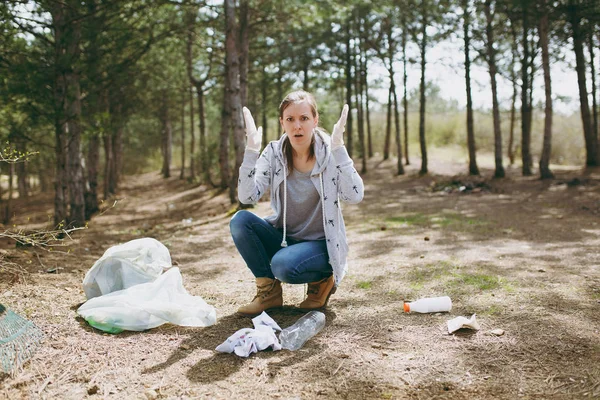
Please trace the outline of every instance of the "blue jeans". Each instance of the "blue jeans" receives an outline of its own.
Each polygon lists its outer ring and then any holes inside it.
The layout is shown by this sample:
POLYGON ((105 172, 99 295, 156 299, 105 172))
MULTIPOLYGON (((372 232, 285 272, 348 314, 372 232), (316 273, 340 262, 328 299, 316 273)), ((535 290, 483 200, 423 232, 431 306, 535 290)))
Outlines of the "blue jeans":
POLYGON ((261 277, 276 278, 285 283, 300 284, 318 281, 332 275, 332 268, 328 261, 328 254, 325 240, 305 241, 299 241, 288 238, 288 247, 281 247, 283 233, 262 218, 248 211, 240 210, 230 220, 230 231, 234 242, 240 254, 255 277, 261 277))

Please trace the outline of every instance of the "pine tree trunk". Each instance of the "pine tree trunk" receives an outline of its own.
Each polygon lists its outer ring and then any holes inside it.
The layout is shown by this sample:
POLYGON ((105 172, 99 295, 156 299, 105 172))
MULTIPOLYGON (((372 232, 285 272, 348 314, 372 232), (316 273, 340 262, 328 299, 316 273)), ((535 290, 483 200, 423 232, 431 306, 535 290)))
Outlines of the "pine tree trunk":
POLYGON ((229 90, 229 75, 227 71, 228 67, 226 62, 225 65, 225 69, 223 93, 223 105, 221 111, 220 147, 219 154, 220 177, 221 179, 220 186, 223 190, 228 188, 230 179, 229 154, 230 140, 229 135, 231 127, 231 116, 229 90))
POLYGON ((582 19, 576 6, 572 6, 569 10, 569 14, 572 31, 574 49, 576 60, 576 70, 578 78, 578 83, 581 115, 583 126, 586 149, 586 166, 596 166, 600 165, 598 158, 598 138, 596 134, 592 132, 592 128, 586 83, 586 69, 584 51, 583 52, 584 35, 580 26, 582 19))
POLYGON ((394 110, 395 133, 397 156, 398 154, 397 163, 397 175, 404 175, 404 170, 402 160, 402 141, 400 129, 400 122, 398 106, 398 100, 395 85, 395 83, 393 83, 392 93, 394 105, 393 111, 394 110))
MULTIPOLYGON (((205 116, 204 91, 202 86, 198 86, 196 87, 198 99, 199 133, 199 149, 201 160, 201 168, 204 182, 214 187, 215 185, 212 181, 210 173, 210 165, 208 153, 208 145, 206 135, 206 120, 205 116)), ((228 140, 227 142, 227 152, 228 150, 228 140)), ((228 169, 226 172, 228 178, 228 169)))
MULTIPOLYGON (((386 119, 385 137, 384 144, 383 155, 383 159, 385 160, 389 159, 390 150, 391 134, 391 123, 392 101, 392 82, 390 85, 388 92, 388 97, 386 119)), ((390 72, 390 83, 393 78, 392 74, 390 72)))
POLYGON ((407 46, 407 31, 408 29, 405 15, 403 12, 402 17, 402 42, 403 72, 403 109, 404 139, 404 151, 405 165, 410 165, 408 147, 409 149, 408 132, 408 103, 407 86, 408 82, 407 67, 408 61, 406 52, 407 46))
MULTIPOLYGON (((361 158, 361 173, 366 173, 366 148, 365 144, 364 121, 363 93, 362 86, 362 77, 360 40, 356 40, 356 48, 354 54, 354 67, 356 72, 355 77, 355 97, 357 108, 357 122, 358 128, 359 150, 359 155, 361 158)), ((359 28, 360 33, 360 21, 357 21, 359 28)))
POLYGON ((81 139, 81 128, 80 124, 81 108, 79 76, 75 67, 79 59, 81 32, 80 20, 77 15, 79 3, 71 1, 53 4, 50 8, 53 24, 56 68, 55 72, 54 91, 56 131, 57 185, 55 197, 55 222, 59 223, 63 221, 77 226, 85 224, 84 185, 80 145, 81 139), (69 214, 67 217, 67 194, 69 198, 70 208, 69 214))
MULTIPOLYGON (((17 176, 17 187, 18 191, 19 199, 23 199, 29 196, 29 192, 28 171, 29 161, 23 161, 17 163, 15 167, 15 171, 17 176)), ((20 137, 15 141, 16 149, 22 154, 26 154, 27 150, 26 143, 24 139, 20 137)))
POLYGON ((493 46, 494 42, 493 29, 492 25, 493 17, 491 13, 491 0, 486 0, 485 3, 484 10, 486 18, 486 43, 488 64, 491 82, 493 109, 494 143, 495 153, 495 171, 494 176, 498 178, 506 176, 502 163, 502 139, 500 127, 500 120, 499 107, 497 95, 497 86, 496 77, 497 71, 495 50, 493 46))
POLYGON ((189 98, 190 116, 190 177, 193 183, 196 177, 196 170, 195 166, 196 162, 195 151, 196 142, 195 133, 194 103, 194 95, 193 88, 194 87, 190 86, 189 98))
POLYGON ((552 132, 552 121, 553 115, 551 82, 549 52, 548 48, 549 44, 549 35, 548 30, 549 20, 546 8, 546 0, 540 0, 540 6, 544 11, 540 18, 538 27, 541 51, 542 55, 542 65, 544 77, 545 101, 545 117, 543 141, 542 152, 539 164, 541 179, 550 179, 554 177, 549 167, 549 162, 551 154, 552 132))
POLYGON ((240 99, 242 106, 248 104, 247 88, 248 90, 248 73, 250 38, 251 32, 250 34, 249 18, 250 10, 248 0, 240 0, 239 7, 239 30, 238 34, 239 40, 238 44, 239 64, 240 97, 240 99))
POLYGON ((111 182, 110 178, 113 173, 111 171, 114 166, 113 157, 112 135, 108 131, 103 134, 104 153, 105 157, 104 174, 104 189, 103 196, 105 200, 109 198, 113 193, 111 190, 111 182))
POLYGON ((592 104, 592 134, 598 137, 598 110, 597 95, 596 72, 595 64, 594 41, 594 36, 592 31, 589 36, 588 46, 590 55, 591 84, 592 104))
MULTIPOLYGON (((363 65, 363 72, 364 70, 363 79, 363 86, 365 102, 365 112, 367 128, 367 137, 368 157, 371 158, 373 157, 372 136, 371 124, 370 119, 370 111, 368 89, 368 79, 366 61, 366 54, 365 56, 365 61, 363 65)), ((365 173, 366 171, 366 164, 365 166, 365 173)))
POLYGON ((267 110, 269 106, 268 103, 268 84, 269 80, 265 65, 262 70, 261 89, 261 97, 262 119, 263 134, 262 141, 262 148, 265 148, 268 142, 268 129, 267 110))
POLYGON ((346 127, 346 139, 345 141, 347 150, 350 157, 353 155, 353 133, 352 98, 352 84, 353 80, 352 73, 352 50, 350 42, 351 36, 351 19, 349 19, 346 25, 346 64, 345 68, 346 82, 346 103, 348 104, 349 108, 346 127))
POLYGON ((237 187, 239 172, 239 168, 243 160, 245 144, 245 134, 242 110, 240 84, 240 71, 239 58, 235 40, 237 30, 235 16, 235 0, 225 0, 226 40, 226 57, 229 88, 229 98, 230 110, 232 118, 235 159, 235 166, 229 184, 229 196, 232 204, 237 203, 237 187))
POLYGON ((513 86, 513 91, 511 99, 510 119, 509 138, 508 147, 507 151, 510 165, 514 165, 515 160, 514 143, 514 136, 516 117, 516 102, 518 91, 517 78, 515 68, 518 57, 517 52, 518 48, 516 30, 515 31, 514 21, 511 20, 511 35, 512 33, 511 50, 512 56, 510 70, 512 86, 513 86))
POLYGON ((12 205, 13 189, 14 167, 14 163, 9 163, 8 170, 9 168, 8 185, 8 195, 5 207, 4 213, 3 224, 8 225, 12 217, 12 205))
POLYGON ((89 187, 85 194, 85 219, 89 221, 93 214, 99 211, 98 195, 97 191, 98 183, 98 176, 100 153, 100 139, 98 133, 94 132, 90 137, 88 143, 86 168, 87 166, 87 179, 89 187))
POLYGON ((420 93, 419 130, 419 138, 422 158, 421 163, 420 174, 428 174, 428 165, 425 132, 425 113, 426 107, 425 84, 426 53, 427 39, 427 35, 426 30, 428 22, 427 15, 427 2, 424 0, 422 2, 422 23, 421 32, 422 36, 420 45, 421 67, 420 93))
POLYGON ((529 17, 528 4, 523 4, 523 36, 522 40, 523 50, 523 55, 521 75, 522 76, 521 105, 521 115, 522 137, 521 145, 522 167, 522 172, 523 176, 528 176, 532 175, 531 167, 532 163, 530 150, 531 132, 531 114, 532 112, 529 93, 530 83, 529 81, 530 77, 529 71, 530 65, 530 58, 528 38, 529 32, 529 17))
POLYGON ((181 128, 180 126, 181 132, 181 167, 180 172, 179 179, 185 179, 185 163, 186 159, 185 154, 185 146, 186 148, 185 139, 185 108, 186 100, 185 96, 187 91, 184 89, 182 90, 181 107, 181 128))
POLYGON ((467 141, 469 157, 469 175, 479 175, 479 172, 476 160, 476 149, 474 131, 472 96, 470 71, 471 67, 470 50, 470 21, 469 0, 463 0, 464 20, 463 28, 464 28, 465 65, 465 78, 467 102, 467 141))
POLYGON ((161 126, 161 150, 163 161, 161 172, 164 178, 170 178, 170 170, 172 151, 172 129, 169 112, 169 106, 167 100, 167 95, 166 90, 163 93, 161 101, 161 106, 159 111, 159 115, 161 126))

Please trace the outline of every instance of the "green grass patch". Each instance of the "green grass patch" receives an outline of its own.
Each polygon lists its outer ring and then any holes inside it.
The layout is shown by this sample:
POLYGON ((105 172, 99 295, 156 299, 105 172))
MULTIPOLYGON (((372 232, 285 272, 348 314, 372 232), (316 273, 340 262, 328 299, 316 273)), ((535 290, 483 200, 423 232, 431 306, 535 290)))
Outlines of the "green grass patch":
POLYGON ((474 227, 488 226, 490 222, 477 218, 471 217, 457 213, 447 213, 433 214, 429 215, 420 213, 412 213, 398 216, 387 217, 380 223, 374 222, 378 227, 385 226, 391 229, 406 227, 434 227, 458 229, 471 229, 474 227))
POLYGON ((372 285, 372 282, 370 281, 359 281, 356 286, 361 289, 367 290, 371 289, 372 285))
POLYGON ((508 293, 512 293, 516 290, 506 279, 494 274, 486 273, 482 271, 465 271, 463 266, 457 264, 449 261, 443 261, 410 270, 405 278, 411 290, 416 291, 421 291, 426 288, 431 289, 437 288, 439 291, 443 291, 450 295, 461 295, 475 291, 481 292, 486 291, 503 290, 508 293))

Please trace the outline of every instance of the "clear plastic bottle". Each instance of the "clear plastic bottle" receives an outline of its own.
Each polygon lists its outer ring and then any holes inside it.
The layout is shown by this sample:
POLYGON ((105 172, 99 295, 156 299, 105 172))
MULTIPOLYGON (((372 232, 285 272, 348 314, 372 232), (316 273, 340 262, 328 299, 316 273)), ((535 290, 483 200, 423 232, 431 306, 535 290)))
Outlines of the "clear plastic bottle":
POLYGON ((439 312, 447 312, 451 310, 452 306, 452 302, 449 296, 443 296, 445 297, 426 298, 420 299, 416 301, 408 303, 404 302, 404 311, 407 312, 430 313, 439 312))
POLYGON ((297 322, 281 331, 279 339, 283 348, 294 351, 301 348, 306 341, 318 333, 324 328, 326 319, 324 313, 317 311, 310 311, 310 312, 301 317, 297 322))

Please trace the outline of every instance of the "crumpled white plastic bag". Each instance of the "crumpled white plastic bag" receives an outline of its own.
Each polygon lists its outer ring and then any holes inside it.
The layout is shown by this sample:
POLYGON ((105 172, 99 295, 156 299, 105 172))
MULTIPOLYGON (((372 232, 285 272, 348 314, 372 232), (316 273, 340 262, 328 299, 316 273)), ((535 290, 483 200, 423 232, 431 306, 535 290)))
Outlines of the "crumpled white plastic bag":
POLYGON ((460 316, 448 321, 447 320, 448 332, 452 333, 462 328, 468 328, 476 330, 480 330, 480 326, 476 319, 476 314, 474 314, 469 318, 462 316, 460 316))
POLYGON ((93 327, 111 333, 118 333, 124 330, 133 331, 141 331, 153 328, 168 322, 181 326, 196 327, 202 327, 213 325, 216 321, 216 310, 200 297, 190 295, 183 286, 180 269, 175 266, 160 276, 153 282, 139 284, 128 288, 90 299, 78 309, 77 313, 87 321, 93 327))
POLYGON ((279 326, 264 310, 260 315, 252 319, 254 329, 250 328, 244 328, 237 331, 214 350, 225 353, 234 353, 241 357, 247 357, 251 354, 265 349, 271 346, 274 351, 281 350, 281 346, 275 332, 282 330, 279 326))
POLYGON ((164 270, 171 267, 171 258, 168 249, 158 240, 151 238, 140 238, 119 245, 113 246, 106 250, 102 257, 98 259, 87 273, 83 281, 83 288, 87 298, 89 299, 131 287, 138 284, 154 281, 164 270))

